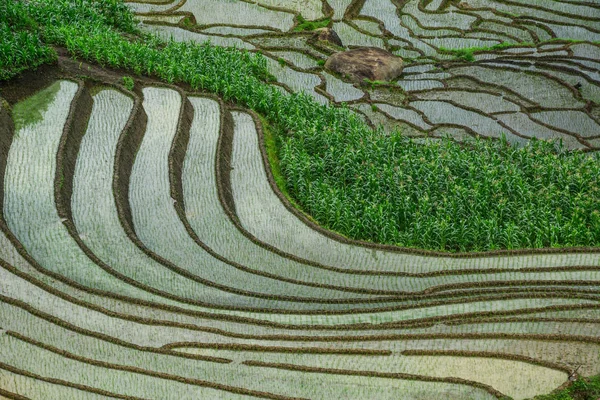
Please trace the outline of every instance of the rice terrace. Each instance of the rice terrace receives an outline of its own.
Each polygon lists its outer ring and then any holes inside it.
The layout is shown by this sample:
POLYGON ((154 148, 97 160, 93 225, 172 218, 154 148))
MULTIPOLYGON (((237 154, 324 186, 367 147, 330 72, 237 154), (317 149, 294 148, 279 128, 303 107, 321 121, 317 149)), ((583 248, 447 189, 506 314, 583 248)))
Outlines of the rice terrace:
POLYGON ((137 0, 0 0, 0 399, 195 399, 594 400, 600 399, 600 0, 137 0))

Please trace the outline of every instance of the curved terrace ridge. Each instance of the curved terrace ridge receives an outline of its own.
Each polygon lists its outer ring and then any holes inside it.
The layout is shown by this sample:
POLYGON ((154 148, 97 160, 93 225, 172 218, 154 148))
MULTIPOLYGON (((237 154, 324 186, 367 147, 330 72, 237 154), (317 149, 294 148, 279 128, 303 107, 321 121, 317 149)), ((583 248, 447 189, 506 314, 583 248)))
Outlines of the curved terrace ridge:
POLYGON ((410 399, 527 399, 556 390, 559 399, 598 392, 600 370, 600 227, 597 150, 600 122, 597 93, 600 5, 575 1, 474 0, 464 1, 410 0, 401 2, 362 0, 150 0, 123 2, 33 0, 0 5, 0 30, 26 57, 0 70, 0 349, 0 398, 19 399, 410 399), (355 83, 324 68, 324 61, 335 52, 363 46, 381 47, 405 59, 405 71, 397 81, 355 83), (335 29, 345 47, 316 40, 312 28, 335 29), (460 218, 490 218, 458 227, 442 213, 449 209, 460 218), (396 237, 383 223, 392 218, 400 233, 396 237), (520 226, 514 215, 531 218, 520 226))
MULTIPOLYGON (((273 268, 280 280, 284 264, 331 274, 340 294, 352 287, 371 287, 374 275, 359 272, 346 274, 352 280, 342 285, 343 268, 337 270, 276 250, 277 244, 262 242, 246 230, 239 212, 249 203, 247 188, 264 187, 273 192, 273 201, 280 201, 270 180, 260 145, 260 120, 250 112, 238 108, 230 109, 217 99, 150 82, 132 92, 119 86, 61 79, 33 96, 52 96, 46 107, 40 99, 42 119, 15 129, 6 159, 3 210, 8 240, 2 250, 4 282, 11 282, 1 294, 5 312, 25 310, 54 329, 66 329, 87 338, 116 344, 120 353, 126 348, 158 357, 151 369, 83 353, 15 325, 16 314, 4 318, 11 354, 33 351, 50 358, 58 356, 64 372, 74 361, 79 368, 110 371, 117 386, 132 374, 146 382, 145 392, 125 391, 157 395, 167 386, 174 390, 214 391, 219 399, 229 392, 276 399, 277 389, 237 378, 236 383, 219 379, 206 381, 160 372, 169 357, 171 368, 185 360, 206 360, 208 371, 217 371, 212 364, 229 365, 242 357, 238 368, 291 377, 302 371, 302 382, 323 376, 335 380, 331 393, 346 385, 349 378, 402 383, 397 390, 419 393, 431 384, 431 392, 487 397, 519 392, 525 387, 518 380, 508 385, 491 379, 486 370, 506 364, 532 374, 545 367, 548 389, 558 385, 570 368, 559 361, 560 349, 551 345, 559 336, 576 347, 595 346, 595 319, 574 322, 557 316, 550 323, 527 316, 571 310, 596 310, 597 297, 593 290, 595 267, 544 268, 543 259, 530 271, 537 279, 512 281, 511 268, 467 270, 455 275, 458 283, 434 289, 436 296, 389 292, 388 285, 395 281, 409 284, 409 276, 380 274, 381 294, 335 301, 325 292, 301 299, 299 290, 282 302, 257 285, 254 295, 248 297, 250 265, 273 268), (139 234, 140 226, 131 184, 142 175, 155 176, 152 168, 135 169, 144 159, 145 145, 163 151, 164 173, 165 194, 169 200, 157 208, 172 208, 172 222, 162 222, 160 241, 139 234), (157 244, 172 235, 164 230, 169 223, 180 227, 197 253, 209 250, 229 263, 240 263, 230 283, 207 286, 210 269, 180 263, 186 258, 172 258, 175 253, 155 254, 157 244), (91 315, 85 320, 110 319, 121 324, 151 323, 155 345, 103 328, 100 332, 67 310, 74 308, 91 315), (43 195, 55 209, 42 233, 54 235, 48 240, 19 228, 35 221, 12 217, 26 212, 16 208, 36 204, 28 213, 39 220, 43 195), (478 377, 456 369, 457 378, 446 379, 424 369, 434 359, 440 371, 458 366, 457 361, 482 368, 478 377), (402 357, 402 369, 367 369, 367 358, 402 357), (533 341, 550 346, 539 358, 509 343, 533 341), (166 128, 154 128, 156 114, 173 114, 171 137, 164 135, 166 128), (421 347, 396 347, 410 337, 416 343, 444 343, 444 347, 422 352, 421 347), (35 157, 36 163, 19 166, 26 153, 35 149, 53 152, 35 157), (222 236, 209 229, 219 208, 222 215, 218 226, 233 233, 222 236), (228 293, 235 280, 246 283, 239 302, 228 293), (345 367, 325 368, 325 357, 343 357, 345 367), (81 256, 101 267, 93 279, 81 256), (199 283, 206 285, 195 293, 208 295, 202 303, 194 301, 193 287, 199 283), (21 175, 43 170, 42 163, 57 164, 45 175, 21 175), (51 226, 66 226, 63 240, 47 229, 51 226), (127 157, 118 156, 125 143, 137 143, 127 157), (36 192, 17 188, 35 177, 36 192), (250 245, 249 254, 266 254, 258 259, 235 254, 250 245), (478 277, 499 277, 488 290, 478 277), (345 328, 343 337, 334 340, 327 330, 345 328), (490 351, 476 344, 496 341, 500 347, 490 351), (156 101, 175 103, 175 109, 151 106, 156 101), (471 346, 447 353, 450 342, 471 346), (461 322, 440 331, 437 321, 461 322), (253 297, 259 309, 269 310, 268 314, 251 312, 253 297), (128 278, 126 270, 134 271, 141 261, 147 265, 128 278), (523 337, 512 330, 521 325, 529 335, 523 337), (26 196, 42 196, 36 203, 25 202, 26 196), (122 173, 143 174, 138 178, 115 176, 122 173), (190 333, 173 335, 176 326, 190 333), (39 145, 37 136, 55 144, 39 145), (253 356, 262 353, 280 355, 266 358, 253 356), (492 290, 510 284, 512 291, 492 290), (84 273, 64 269, 72 264, 84 273), (160 138, 151 136, 154 129, 161 131, 160 138), (144 309, 156 309, 144 318, 144 309), (84 251, 74 259, 70 252, 84 251), (363 343, 359 348, 347 346, 352 343, 363 343), (190 103, 187 113, 180 105, 190 103), (46 184, 48 196, 40 189, 46 184)), ((3 376, 11 376, 12 390, 34 394, 47 384, 62 393, 73 389, 109 395, 124 393, 116 386, 93 385, 10 359, 2 360, 3 376), (36 383, 20 384, 26 378, 36 383)), ((434 283, 426 274, 419 278, 422 289, 434 283)), ((297 392, 310 399, 330 393, 297 392)), ((260 197, 255 200, 262 205, 269 203, 260 197)), ((363 391, 356 396, 376 396, 363 391)), ((170 246, 181 246, 182 237, 170 246)))

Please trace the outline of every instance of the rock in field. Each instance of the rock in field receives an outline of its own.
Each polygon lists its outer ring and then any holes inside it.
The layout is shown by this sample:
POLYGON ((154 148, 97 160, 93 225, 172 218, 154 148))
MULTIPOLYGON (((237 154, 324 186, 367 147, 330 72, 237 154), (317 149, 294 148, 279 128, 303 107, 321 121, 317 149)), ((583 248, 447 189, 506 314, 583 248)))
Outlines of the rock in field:
POLYGON ((366 79, 373 81, 390 81, 400 76, 403 68, 403 60, 400 58, 385 50, 372 47, 367 47, 336 53, 329 57, 325 64, 325 68, 341 74, 349 76, 351 79, 361 83, 366 79))
POLYGON ((333 29, 329 28, 320 28, 315 30, 316 40, 329 42, 338 46, 343 47, 343 43, 338 35, 333 29))

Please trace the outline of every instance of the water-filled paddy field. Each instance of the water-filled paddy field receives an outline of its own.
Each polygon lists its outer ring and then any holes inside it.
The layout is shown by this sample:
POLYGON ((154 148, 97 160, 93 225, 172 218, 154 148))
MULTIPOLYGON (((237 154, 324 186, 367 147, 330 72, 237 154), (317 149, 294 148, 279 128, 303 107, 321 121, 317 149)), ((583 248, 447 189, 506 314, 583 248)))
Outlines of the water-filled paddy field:
MULTIPOLYGON (((197 47, 177 47, 178 43, 149 45, 138 74, 126 62, 84 52, 95 31, 80 42, 59 36, 67 29, 45 32, 58 50, 57 62, 0 84, 0 398, 17 399, 415 399, 527 399, 568 386, 570 381, 600 374, 600 218, 595 218, 594 188, 600 176, 596 153, 600 146, 600 3, 584 1, 309 0, 151 0, 126 3, 139 19, 139 27, 166 40, 195 42, 197 47), (450 225, 419 230, 429 245, 403 247, 386 240, 359 241, 343 235, 349 210, 326 181, 317 182, 325 191, 309 200, 295 194, 315 190, 293 163, 325 175, 336 147, 359 137, 384 149, 388 144, 413 148, 413 153, 381 152, 370 163, 398 162, 394 173, 369 181, 366 163, 349 181, 384 187, 404 168, 420 171, 422 180, 433 179, 427 171, 444 171, 449 154, 485 154, 515 163, 504 167, 464 158, 461 166, 496 176, 493 169, 512 173, 526 166, 534 176, 554 171, 535 160, 556 161, 552 187, 538 193, 568 193, 561 201, 575 205, 551 212, 569 217, 567 228, 551 217, 530 223, 540 246, 523 246, 518 225, 497 228, 506 240, 476 252, 431 245, 450 225), (324 68, 324 61, 335 52, 365 46, 384 48, 404 59, 404 71, 398 80, 360 84, 324 68), (343 41, 344 48, 317 41, 305 21, 331 26, 343 41), (194 62, 160 70, 161 51, 169 57, 201 53, 194 62), (324 147, 323 159, 298 152, 298 141, 324 147), (336 205, 338 214, 319 213, 318 202, 336 205), (211 50, 201 46, 206 41, 239 50, 211 50), (540 239, 546 231, 555 233, 551 247, 540 239), (254 52, 267 57, 263 62, 250 57, 254 52), (247 84, 254 99, 238 88, 247 84), (232 81, 219 81, 226 72, 232 81)), ((528 201, 538 192, 523 192, 515 177, 499 190, 510 199, 490 197, 496 205, 519 196, 528 201)), ((55 14, 76 21, 82 9, 54 6, 55 14)), ((468 208, 477 216, 479 199, 466 196, 468 208)), ((579 381, 566 391, 585 386, 593 393, 594 381, 579 381)), ((525 206, 517 210, 533 220, 539 216, 525 206)), ((125 22, 101 20, 104 31, 125 22)), ((488 226, 503 220, 490 208, 488 226)), ((353 158, 334 160, 340 164, 359 159, 360 143, 353 158)), ((104 39, 107 48, 129 37, 104 39)), ((106 12, 90 1, 91 11, 106 12)))
POLYGON ((436 1, 408 0, 397 6, 390 1, 373 1, 299 2, 295 1, 213 2, 187 0, 169 3, 134 2, 130 4, 144 19, 146 29, 179 38, 192 36, 187 31, 197 32, 202 41, 209 39, 216 44, 256 49, 274 60, 285 61, 282 69, 275 62, 269 65, 279 82, 292 91, 304 90, 313 96, 317 87, 334 102, 346 102, 359 111, 363 103, 378 105, 376 89, 363 87, 362 94, 340 83, 328 74, 318 62, 327 58, 331 50, 312 43, 308 32, 289 32, 299 14, 310 21, 331 17, 333 28, 348 48, 367 46, 384 48, 406 59, 406 69, 401 78, 388 84, 402 88, 397 93, 403 100, 382 104, 399 107, 405 112, 389 112, 385 106, 363 117, 373 125, 383 121, 386 128, 404 127, 415 136, 439 137, 449 135, 459 140, 467 140, 476 135, 491 137, 506 135, 511 142, 522 142, 532 137, 561 140, 568 149, 597 149, 600 145, 600 112, 597 105, 600 100, 600 46, 600 11, 594 2, 511 2, 484 0, 480 1, 436 1), (185 25, 190 16, 194 17, 196 25, 185 25), (244 12, 228 12, 236 7, 244 12))

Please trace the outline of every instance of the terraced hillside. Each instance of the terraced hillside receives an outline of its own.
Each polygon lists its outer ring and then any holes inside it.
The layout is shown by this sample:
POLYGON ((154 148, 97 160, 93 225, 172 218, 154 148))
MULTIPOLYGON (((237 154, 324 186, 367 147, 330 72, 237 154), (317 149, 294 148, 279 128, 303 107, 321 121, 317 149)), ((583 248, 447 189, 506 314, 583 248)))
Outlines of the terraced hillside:
MULTIPOLYGON (((9 398, 56 399, 110 398, 195 399, 239 398, 460 399, 528 398, 563 385, 572 372, 588 375, 600 373, 599 254, 594 252, 527 253, 490 257, 422 256, 384 248, 354 245, 318 228, 295 212, 276 188, 266 162, 261 125, 254 113, 224 105, 219 99, 151 81, 132 92, 119 85, 68 78, 28 89, 32 96, 19 101, 10 98, 12 116, 2 107, 2 212, 0 244, 0 341, 0 394, 9 398)), ((13 84, 23 88, 27 78, 13 84)))
POLYGON ((595 150, 600 148, 600 5, 597 1, 570 1, 481 0, 459 1, 435 0, 406 0, 394 2, 390 0, 279 0, 231 1, 182 0, 169 2, 143 1, 130 3, 148 30, 179 40, 211 41, 215 44, 259 51, 269 57, 270 71, 286 91, 304 90, 322 102, 346 102, 372 125, 382 124, 389 130, 397 127, 407 136, 440 138, 447 135, 462 141, 477 136, 497 138, 504 134, 510 142, 523 143, 532 137, 561 140, 567 149, 595 150), (330 54, 341 49, 313 39, 311 32, 296 31, 300 16, 308 20, 326 20, 349 48, 370 46, 388 49, 405 60, 406 68, 400 80, 358 88, 323 69, 322 64, 330 54))
MULTIPOLYGON (((50 28, 45 31, 58 61, 0 84, 0 399, 324 399, 526 399, 566 386, 577 378, 600 374, 600 251, 598 247, 545 248, 464 253, 437 252, 355 241, 323 228, 298 209, 276 183, 267 143, 284 116, 285 99, 305 100, 276 94, 304 91, 323 104, 347 104, 369 123, 419 138, 406 146, 448 135, 458 141, 502 136, 522 147, 532 137, 562 140, 567 149, 593 152, 600 147, 600 44, 600 3, 587 1, 305 0, 150 0, 128 3, 143 21, 142 28, 179 41, 209 41, 265 54, 274 82, 264 82, 259 60, 221 49, 176 47, 138 36, 134 29, 101 34, 128 19, 109 23, 98 16, 106 3, 32 2, 20 3, 50 28), (340 48, 315 40, 305 20, 331 25, 348 47, 371 46, 385 48, 405 58, 406 70, 398 81, 356 85, 323 69, 323 60, 340 48), (206 76, 218 63, 237 82, 262 93, 255 103, 206 76), (180 67, 187 71, 207 67, 190 79, 170 63, 178 51, 220 57, 216 63, 195 60, 180 67), (90 35, 60 37, 59 33, 78 28, 87 17, 90 35), (137 51, 148 52, 138 66, 122 60, 137 51), (46 7, 51 23, 35 13, 35 6, 46 7), (266 112, 262 116, 239 105, 243 104, 266 112), (53 20, 77 20, 72 27, 53 20), (239 62, 237 71, 222 60, 239 62), (273 108, 261 105, 270 99, 277 103, 273 108), (256 74, 244 81, 235 75, 256 74)), ((560 164, 563 151, 555 154, 558 175, 594 158, 574 152, 572 164, 560 164)), ((564 204, 594 208, 575 187, 564 204)), ((342 129, 347 134, 354 118, 338 108, 342 129)), ((579 183, 595 185, 591 173, 579 183)), ((31 29, 34 20, 19 23, 31 29)), ((26 64, 22 71, 45 62, 26 64)), ((287 112, 306 112, 301 106, 287 112)))

